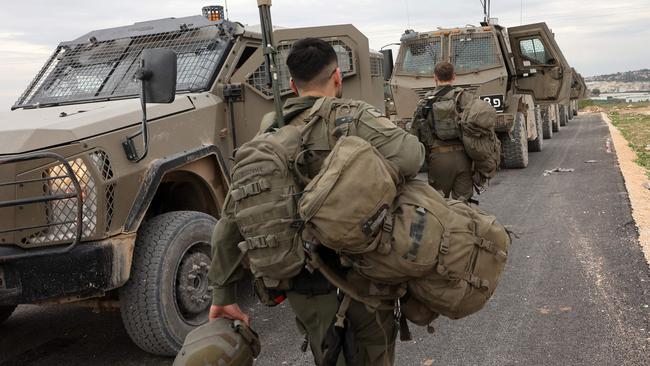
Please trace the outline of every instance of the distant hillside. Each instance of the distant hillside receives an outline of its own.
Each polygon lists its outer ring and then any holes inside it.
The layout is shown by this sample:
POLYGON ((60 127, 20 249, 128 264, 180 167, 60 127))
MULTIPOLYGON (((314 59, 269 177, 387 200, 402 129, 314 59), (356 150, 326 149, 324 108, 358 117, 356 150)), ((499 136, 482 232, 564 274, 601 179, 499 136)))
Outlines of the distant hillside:
POLYGON ((650 82, 650 69, 642 69, 634 71, 619 72, 614 74, 592 76, 584 78, 587 81, 600 81, 623 82, 650 82))

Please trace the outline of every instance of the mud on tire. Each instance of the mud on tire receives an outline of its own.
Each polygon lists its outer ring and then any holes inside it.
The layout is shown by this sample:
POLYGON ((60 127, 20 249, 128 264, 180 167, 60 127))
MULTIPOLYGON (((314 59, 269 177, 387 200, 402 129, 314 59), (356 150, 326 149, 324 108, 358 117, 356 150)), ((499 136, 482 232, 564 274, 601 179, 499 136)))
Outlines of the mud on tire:
POLYGON ((542 124, 543 138, 546 139, 551 139, 553 136, 553 129, 552 122, 549 115, 549 107, 545 106, 542 111, 541 114, 543 122, 542 124))
POLYGON ((543 149, 543 121, 541 116, 540 107, 535 105, 535 124, 537 135, 536 139, 532 140, 533 141, 528 141, 528 150, 531 152, 541 152, 543 149))
POLYGON ((202 213, 190 211, 176 211, 159 215, 142 225, 138 232, 130 278, 126 285, 120 289, 120 303, 122 319, 127 332, 137 346, 148 352, 160 355, 173 356, 178 352, 188 332, 206 322, 211 300, 211 295, 207 283, 207 275, 211 258, 210 239, 216 220, 211 216, 202 213))
POLYGON ((506 134, 501 136, 501 140, 503 155, 502 165, 506 168, 525 168, 528 164, 528 151, 527 136, 525 128, 525 122, 523 113, 517 112, 511 137, 506 134))

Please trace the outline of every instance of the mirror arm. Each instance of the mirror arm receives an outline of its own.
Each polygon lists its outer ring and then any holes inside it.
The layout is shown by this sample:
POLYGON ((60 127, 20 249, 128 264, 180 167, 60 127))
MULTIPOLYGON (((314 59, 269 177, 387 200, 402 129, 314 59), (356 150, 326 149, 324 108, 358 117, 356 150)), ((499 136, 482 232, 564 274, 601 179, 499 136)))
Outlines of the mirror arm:
POLYGON ((126 141, 123 142, 123 146, 128 160, 134 163, 140 162, 142 160, 147 156, 148 150, 148 139, 147 120, 146 101, 145 80, 148 80, 151 76, 151 71, 141 68, 136 71, 136 78, 142 81, 141 98, 142 115, 143 115, 141 126, 142 126, 141 130, 132 135, 127 137, 126 141), (139 156, 133 140, 136 137, 141 134, 143 135, 143 153, 139 156))

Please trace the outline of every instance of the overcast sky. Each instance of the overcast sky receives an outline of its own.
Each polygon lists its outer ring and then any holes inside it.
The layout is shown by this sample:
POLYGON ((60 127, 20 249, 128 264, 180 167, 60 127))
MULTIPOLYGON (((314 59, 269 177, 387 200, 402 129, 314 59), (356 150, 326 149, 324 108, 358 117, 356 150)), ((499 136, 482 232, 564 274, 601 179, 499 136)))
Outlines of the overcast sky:
MULTIPOLYGON (((0 110, 10 107, 29 83, 59 42, 74 39, 91 30, 126 25, 139 21, 170 17, 179 17, 200 14, 203 5, 223 5, 222 0, 19 0, 0 0, 0 110)), ((556 39, 570 64, 585 76, 650 67, 650 1, 643 0, 493 0, 492 5, 492 17, 496 17, 503 26, 512 26, 545 21, 556 34, 556 39)), ((397 41, 405 29, 409 28, 421 31, 432 30, 439 26, 454 27, 479 23, 483 16, 480 0, 274 0, 272 9, 273 25, 289 27, 349 23, 354 24, 369 37, 371 47, 377 49, 386 44, 397 41)), ((259 24, 256 0, 228 0, 229 18, 247 24, 259 24)))

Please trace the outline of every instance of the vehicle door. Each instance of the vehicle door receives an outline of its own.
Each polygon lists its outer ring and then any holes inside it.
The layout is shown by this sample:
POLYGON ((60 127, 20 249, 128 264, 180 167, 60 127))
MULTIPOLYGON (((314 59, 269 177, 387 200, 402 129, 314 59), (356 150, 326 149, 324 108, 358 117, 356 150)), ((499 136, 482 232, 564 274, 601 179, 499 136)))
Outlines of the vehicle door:
POLYGON ((508 28, 508 36, 514 61, 517 77, 517 87, 519 92, 533 95, 537 102, 558 102, 569 101, 572 75, 571 69, 555 40, 554 35, 545 23, 537 23, 508 28))

